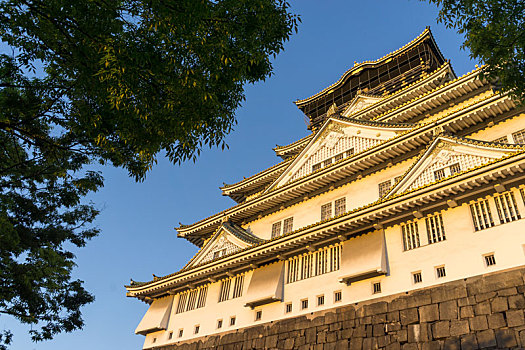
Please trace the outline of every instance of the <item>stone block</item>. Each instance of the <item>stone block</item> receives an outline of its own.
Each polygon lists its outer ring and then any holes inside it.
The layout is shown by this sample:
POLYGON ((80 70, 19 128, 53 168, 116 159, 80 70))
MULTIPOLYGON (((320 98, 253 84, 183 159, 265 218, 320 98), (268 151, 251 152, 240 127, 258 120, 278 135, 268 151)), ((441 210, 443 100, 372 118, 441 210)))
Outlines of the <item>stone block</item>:
POLYGON ((428 341, 430 342, 425 342, 421 344, 420 345, 420 349, 423 350, 441 350, 444 342, 442 341, 428 341))
POLYGON ((497 329, 499 330, 495 330, 495 334, 498 348, 512 348, 517 346, 518 345, 515 337, 515 333, 513 330, 509 329, 497 329))
POLYGON ((338 340, 335 344, 335 349, 338 350, 347 350, 349 345, 349 343, 347 339, 340 339, 342 340, 338 340))
POLYGON ((472 306, 468 305, 469 306, 464 306, 460 308, 460 317, 461 319, 474 317, 474 310, 472 306))
POLYGON ((433 339, 438 339, 445 338, 450 336, 450 321, 440 321, 433 324, 432 325, 432 331, 433 339))
POLYGON ((400 344, 399 342, 396 342, 388 344, 385 348, 385 350, 400 350, 401 348, 400 344))
POLYGON ((525 299, 523 295, 513 295, 508 297, 508 304, 510 309, 525 309, 525 299))
POLYGON ((476 316, 470 319, 469 320, 469 325, 471 330, 474 331, 479 331, 488 329, 488 325, 486 316, 482 315, 480 316, 476 316))
POLYGON ((415 293, 407 298, 407 306, 408 308, 417 307, 425 305, 431 304, 432 300, 431 299, 430 292, 428 291, 419 291, 415 293))
POLYGON ((510 311, 506 311, 506 315, 508 327, 515 327, 520 326, 525 324, 524 314, 524 310, 508 310, 510 311))
POLYGON ((419 307, 419 317, 421 322, 430 322, 434 321, 439 320, 439 312, 438 305, 436 304, 432 304, 430 305, 426 305, 419 307))
POLYGON ((406 329, 401 329, 395 333, 394 340, 397 342, 404 342, 408 341, 408 330, 406 329))
POLYGON ((458 299, 457 302, 458 302, 458 306, 462 307, 463 306, 471 305, 475 305, 476 303, 475 297, 473 296, 468 296, 470 297, 462 298, 458 299))
POLYGON ((366 305, 365 306, 365 316, 370 316, 388 312, 388 303, 383 301, 384 302, 376 302, 372 304, 366 305))
POLYGON ((477 339, 475 334, 466 334, 465 336, 461 337, 460 341, 461 347, 462 350, 468 350, 479 349, 477 339))
POLYGON ((294 338, 289 338, 284 341, 283 349, 288 350, 294 349, 294 338))
POLYGON ((445 340, 443 347, 444 350, 461 350, 461 347, 460 340, 456 338, 451 338, 445 340))
POLYGON ((371 323, 374 324, 385 323, 387 319, 387 314, 385 313, 381 314, 380 314, 372 316, 372 320, 371 323))
POLYGON ((449 320, 458 319, 458 309, 456 300, 449 300, 451 301, 447 301, 439 303, 439 316, 441 320, 449 320))
POLYGON ((329 326, 329 331, 334 331, 342 329, 342 322, 334 322, 336 323, 331 323, 329 326))
POLYGON ((458 281, 456 282, 451 282, 444 286, 431 289, 431 299, 432 303, 437 303, 450 300, 456 300, 462 298, 467 297, 467 290, 464 281, 458 281))
POLYGON ((358 325, 354 330, 354 336, 357 337, 365 337, 366 335, 366 327, 363 325, 358 325))
POLYGON ((488 326, 489 328, 494 329, 500 329, 498 328, 506 327, 506 322, 503 313, 496 313, 487 316, 488 326))
POLYGON ((390 341, 390 337, 386 335, 382 336, 380 336, 376 337, 377 343, 378 348, 385 348, 388 343, 389 345, 390 341))
POLYGON ((402 325, 406 325, 419 322, 419 316, 417 308, 408 308, 410 309, 405 309, 400 311, 400 321, 402 325))
POLYGON ((410 343, 419 343, 421 338, 421 325, 419 324, 410 324, 407 329, 408 341, 410 343))
POLYGON ((270 335, 266 337, 265 342, 265 347, 268 348, 275 348, 277 345, 278 339, 278 335, 270 335))
POLYGON ((361 350, 363 349, 362 344, 363 346, 363 338, 355 337, 351 339, 350 338, 348 350, 361 350))
POLYGON ((495 292, 489 292, 485 293, 480 293, 475 295, 476 302, 478 303, 492 299, 495 297, 496 297, 497 293, 495 292))
POLYGON ((388 304, 388 311, 397 311, 408 308, 407 307, 407 297, 403 297, 400 297, 393 300, 388 304))
POLYGON ((377 324, 373 326, 373 334, 371 334, 375 337, 377 336, 381 336, 385 335, 385 328, 384 324, 377 324))
POLYGON ((322 331, 317 333, 317 344, 321 344, 326 342, 326 332, 324 331, 322 331))
POLYGON ((484 301, 475 305, 474 308, 475 315, 487 315, 491 313, 490 301, 484 301))
POLYGON ((495 347, 497 344, 495 335, 494 330, 488 329, 490 330, 486 330, 479 332, 476 333, 476 336, 479 348, 482 348, 480 349, 495 347))
POLYGON ((376 338, 368 337, 363 339, 363 349, 378 349, 377 342, 376 338))
POLYGON ((415 343, 407 343, 402 346, 402 350, 418 350, 418 345, 415 343))
POLYGON ((338 340, 337 333, 338 332, 330 332, 326 333, 326 342, 329 343, 336 342, 338 340))
POLYGON ((523 330, 519 332, 519 339, 521 344, 520 344, 524 349, 525 347, 525 330, 523 330))
POLYGON ((497 295, 500 296, 509 296, 517 294, 517 288, 515 287, 510 287, 508 288, 507 288, 497 291, 497 295))
POLYGON ((307 328, 305 332, 306 343, 309 344, 315 343, 315 342, 317 338, 317 332, 315 328, 307 328))
POLYGON ((458 336, 466 334, 470 332, 469 324, 468 320, 454 320, 456 321, 451 321, 450 326, 450 335, 453 336, 458 336))
POLYGON ((389 322, 395 322, 400 321, 400 318, 399 311, 391 311, 386 314, 386 320, 389 322))
POLYGON ((495 297, 491 302, 491 309, 492 313, 498 312, 502 312, 508 310, 508 306, 507 299, 506 297, 495 297))
POLYGON ((337 315, 333 312, 329 312, 324 315, 325 317, 325 323, 328 324, 334 323, 337 322, 337 315))
POLYGON ((341 339, 350 339, 352 337, 353 333, 353 329, 351 328, 347 329, 343 329, 341 332, 341 339))

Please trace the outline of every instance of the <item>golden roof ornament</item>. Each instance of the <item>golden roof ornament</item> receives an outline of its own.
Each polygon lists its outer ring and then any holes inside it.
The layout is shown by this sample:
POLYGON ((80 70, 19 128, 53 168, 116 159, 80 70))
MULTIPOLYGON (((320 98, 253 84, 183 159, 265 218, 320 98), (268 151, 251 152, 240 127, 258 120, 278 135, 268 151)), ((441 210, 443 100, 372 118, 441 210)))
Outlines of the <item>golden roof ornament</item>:
POLYGON ((337 110, 337 107, 335 103, 334 102, 328 110, 327 113, 327 117, 329 117, 335 114, 336 114, 337 110))

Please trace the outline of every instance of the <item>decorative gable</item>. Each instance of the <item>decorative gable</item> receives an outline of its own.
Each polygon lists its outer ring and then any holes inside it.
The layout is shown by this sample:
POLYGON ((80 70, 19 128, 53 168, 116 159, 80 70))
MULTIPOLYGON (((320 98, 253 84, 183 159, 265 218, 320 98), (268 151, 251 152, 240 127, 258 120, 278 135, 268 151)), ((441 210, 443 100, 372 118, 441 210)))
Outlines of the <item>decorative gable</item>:
POLYGON ((389 192, 386 196, 390 196, 419 188, 430 183, 442 180, 458 173, 472 169, 488 163, 492 161, 503 157, 518 150, 504 146, 499 146, 495 144, 486 142, 463 139, 463 140, 441 136, 435 139, 422 156, 407 172, 403 177, 389 192))
POLYGON ((255 236, 241 227, 231 222, 224 222, 203 246, 186 267, 197 265, 237 252, 263 240, 255 236))
POLYGON ((357 112, 373 104, 382 99, 382 97, 372 96, 366 95, 360 94, 362 95, 357 95, 345 110, 342 114, 343 116, 348 117, 357 112))
POLYGON ((366 123, 330 118, 316 135, 311 139, 309 143, 276 181, 268 190, 274 187, 278 187, 298 179, 318 170, 372 147, 384 141, 392 138, 409 128, 392 127, 380 124, 366 123))

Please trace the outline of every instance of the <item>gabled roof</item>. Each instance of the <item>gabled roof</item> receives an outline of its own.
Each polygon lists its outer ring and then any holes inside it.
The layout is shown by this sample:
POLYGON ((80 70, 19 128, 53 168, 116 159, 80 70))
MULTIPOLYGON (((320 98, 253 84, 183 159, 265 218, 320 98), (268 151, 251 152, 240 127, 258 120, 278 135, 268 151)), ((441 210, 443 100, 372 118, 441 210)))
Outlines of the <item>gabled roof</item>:
POLYGON ((239 250, 244 249, 254 244, 262 243, 264 240, 243 229, 243 228, 229 221, 221 224, 214 234, 205 242, 203 246, 190 261, 186 264, 185 268, 217 260, 218 259, 211 256, 215 249, 225 249, 228 253, 225 255, 221 255, 219 258, 235 253, 239 250))
POLYGON ((442 169, 458 161, 461 156, 467 156, 471 158, 477 158, 475 163, 468 165, 461 164, 461 169, 456 173, 446 177, 454 176, 497 159, 507 156, 510 154, 524 150, 520 145, 511 145, 450 136, 441 135, 437 135, 422 154, 418 158, 405 173, 402 178, 398 181, 384 197, 388 197, 408 191, 415 187, 419 187, 439 180, 427 179, 421 183, 414 186, 415 181, 427 170, 432 166, 438 170, 442 169), (455 156, 451 163, 451 155, 455 156))
POLYGON ((307 160, 307 158, 328 142, 333 142, 330 137, 332 133, 351 135, 358 135, 363 131, 369 135, 365 136, 372 139, 374 138, 381 142, 394 137, 399 133, 416 127, 418 125, 412 124, 399 124, 364 121, 347 118, 339 115, 334 115, 326 121, 321 129, 312 137, 308 143, 291 163, 282 171, 280 176, 270 185, 266 189, 263 193, 266 193, 279 186, 292 180, 294 175, 307 160), (337 131, 334 129, 342 129, 337 131))
POLYGON ((285 159, 295 155, 307 145, 310 140, 314 135, 314 133, 311 134, 306 136, 290 144, 282 146, 280 145, 276 145, 276 147, 272 149, 275 151, 276 155, 285 159))

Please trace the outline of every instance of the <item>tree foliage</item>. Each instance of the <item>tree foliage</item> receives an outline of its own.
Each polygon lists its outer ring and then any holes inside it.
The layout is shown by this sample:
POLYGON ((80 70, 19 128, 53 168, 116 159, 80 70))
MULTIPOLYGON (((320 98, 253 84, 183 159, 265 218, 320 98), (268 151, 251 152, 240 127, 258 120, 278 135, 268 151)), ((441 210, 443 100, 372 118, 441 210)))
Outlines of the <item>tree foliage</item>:
MULTIPOLYGON (((142 180, 154 164, 159 153, 164 154, 174 163, 196 158, 204 146, 224 146, 224 137, 236 124, 235 111, 244 99, 243 85, 266 79, 272 72, 271 58, 283 49, 283 45, 297 27, 299 18, 291 13, 287 1, 281 0, 1 0, 0 5, 0 38, 4 52, 0 56, 0 314, 8 314, 32 326, 31 335, 33 340, 49 339, 59 332, 80 328, 83 324, 79 308, 94 299, 71 274, 75 257, 67 248, 72 244, 80 247, 99 232, 92 224, 98 212, 92 203, 84 203, 85 196, 103 185, 101 174, 90 170, 90 164, 98 163, 124 167, 135 180, 142 180)), ((9 343, 11 335, 8 331, 0 335, 0 343, 9 343)))
POLYGON ((438 20, 450 28, 454 28, 459 33, 465 36, 463 47, 470 50, 471 58, 478 60, 487 66, 484 73, 487 78, 497 81, 503 91, 509 91, 518 101, 525 102, 525 1, 521 0, 430 0, 430 2, 436 3, 440 8, 438 20))

